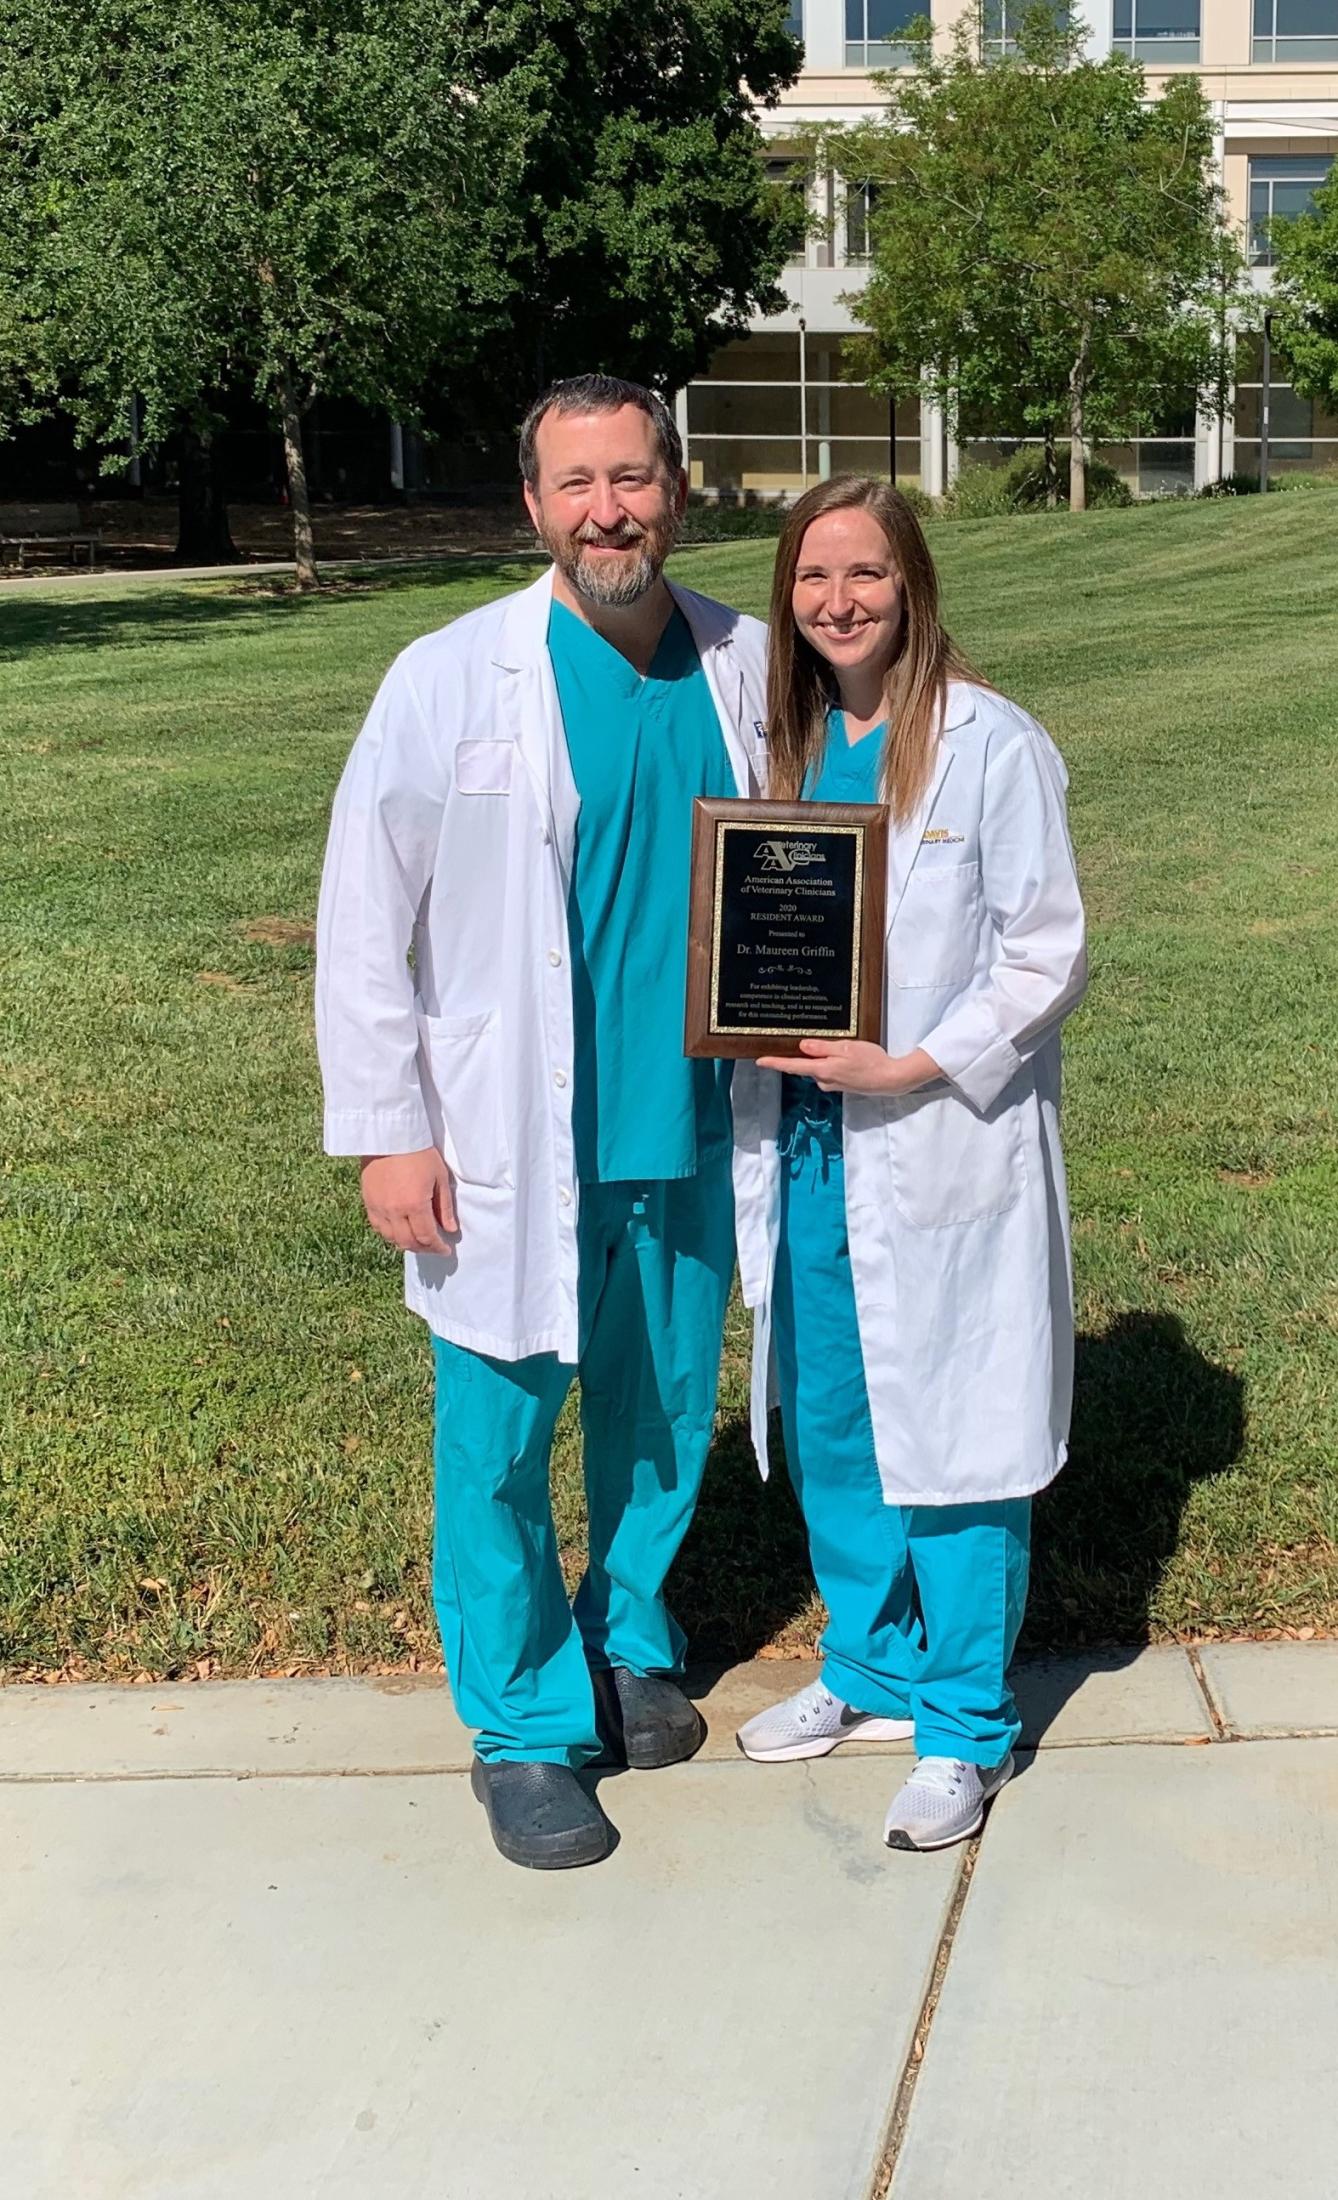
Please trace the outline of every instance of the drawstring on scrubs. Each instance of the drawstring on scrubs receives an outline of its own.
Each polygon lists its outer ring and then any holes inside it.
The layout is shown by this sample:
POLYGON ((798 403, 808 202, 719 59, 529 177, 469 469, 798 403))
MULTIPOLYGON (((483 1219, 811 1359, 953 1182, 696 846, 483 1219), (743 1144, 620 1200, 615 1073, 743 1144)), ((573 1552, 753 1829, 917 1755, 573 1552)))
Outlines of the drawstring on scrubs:
POLYGON ((778 1137, 778 1151, 792 1183, 798 1180, 804 1163, 813 1154, 819 1158, 823 1186, 830 1182, 832 1161, 843 1158, 843 1096, 838 1092, 824 1092, 812 1078, 786 1075, 782 1079, 781 1119, 778 1137))

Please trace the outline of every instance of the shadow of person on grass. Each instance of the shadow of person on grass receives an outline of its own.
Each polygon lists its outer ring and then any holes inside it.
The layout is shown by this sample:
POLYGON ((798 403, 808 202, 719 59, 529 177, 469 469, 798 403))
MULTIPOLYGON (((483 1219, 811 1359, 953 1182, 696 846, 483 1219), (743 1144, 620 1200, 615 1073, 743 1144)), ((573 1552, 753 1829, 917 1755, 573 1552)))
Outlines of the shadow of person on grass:
MULTIPOLYGON (((1118 1315, 1103 1332, 1079 1334, 1069 1464, 1034 1510, 1031 1594, 1020 1654, 1032 1661, 1026 1689, 1029 1731, 1044 1731, 1089 1670, 1119 1670, 1150 1640, 1157 1591, 1179 1544, 1184 1511, 1196 1482, 1228 1469, 1241 1453, 1245 1432, 1244 1386, 1239 1376, 1206 1358, 1173 1314, 1133 1311, 1118 1315)), ((725 1423, 713 1448, 695 1520, 669 1582, 669 1601, 689 1634, 693 1667, 709 1677, 733 1660, 750 1658, 817 1611, 803 1523, 786 1474, 778 1429, 773 1431, 773 1472, 766 1485, 759 1478, 743 1416, 725 1423)))

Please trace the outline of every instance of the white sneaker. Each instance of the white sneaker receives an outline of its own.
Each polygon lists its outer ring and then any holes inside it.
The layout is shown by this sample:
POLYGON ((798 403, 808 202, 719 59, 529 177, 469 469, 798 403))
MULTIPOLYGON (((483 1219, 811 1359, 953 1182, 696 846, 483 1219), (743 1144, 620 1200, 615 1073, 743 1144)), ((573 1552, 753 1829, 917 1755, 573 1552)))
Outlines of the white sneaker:
POLYGON ((922 1757, 890 1806, 885 1825, 885 1844, 896 1849, 922 1851, 946 1847, 976 1834, 983 1824, 985 1804, 1013 1775, 1014 1763, 1011 1752, 998 1766, 984 1769, 971 1763, 939 1757, 922 1757))
POLYGON ((791 1761, 825 1755, 847 1740, 896 1741, 913 1739, 913 1722, 862 1712, 846 1705, 818 1679, 791 1697, 749 1720, 736 1734, 737 1746, 748 1759, 763 1762, 791 1761))

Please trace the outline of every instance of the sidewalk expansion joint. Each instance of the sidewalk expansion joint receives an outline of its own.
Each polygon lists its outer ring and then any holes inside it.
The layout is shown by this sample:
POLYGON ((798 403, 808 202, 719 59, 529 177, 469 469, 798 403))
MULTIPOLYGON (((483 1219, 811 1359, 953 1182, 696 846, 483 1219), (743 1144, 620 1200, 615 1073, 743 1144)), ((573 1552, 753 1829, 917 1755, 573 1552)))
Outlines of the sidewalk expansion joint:
POLYGON ((1214 1739, 1220 1742, 1238 1739, 1229 1728, 1213 1692, 1197 1648, 1192 1645, 1185 1645, 1186 1653, 1190 1667, 1204 1702, 1213 1730, 1214 1739))
POLYGON ((911 2045, 895 2094, 883 2150, 868 2190, 867 2200, 888 2200, 905 2136, 915 2092, 961 1920, 984 1837, 984 1830, 966 1845, 953 1895, 939 1940, 927 1988, 918 2015, 911 2045))

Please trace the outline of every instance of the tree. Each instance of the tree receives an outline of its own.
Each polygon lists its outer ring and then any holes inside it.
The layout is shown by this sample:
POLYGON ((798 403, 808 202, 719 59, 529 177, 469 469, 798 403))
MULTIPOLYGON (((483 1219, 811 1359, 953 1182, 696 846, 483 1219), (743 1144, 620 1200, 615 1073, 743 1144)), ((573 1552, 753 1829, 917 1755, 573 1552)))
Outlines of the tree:
POLYGON ((1273 221, 1269 238, 1275 269, 1271 306, 1277 342, 1288 360, 1293 388, 1303 397, 1318 401, 1330 412, 1338 411, 1338 164, 1315 192, 1311 209, 1302 215, 1273 221))
POLYGON ((225 391, 255 390, 283 430, 299 580, 316 579, 301 432, 302 414, 322 391, 411 411, 428 371, 467 335, 472 347, 503 326, 513 284, 508 197, 517 189, 533 87, 524 66, 503 77, 490 66, 488 24, 474 7, 454 0, 0 0, 8 53, 22 57, 32 154, 26 232, 28 317, 52 330, 62 393, 86 438, 106 446, 123 440, 129 402, 139 400, 144 443, 185 436, 184 485, 203 474, 225 391))
POLYGON ((885 78, 886 116, 826 140, 845 176, 874 184, 871 277, 852 303, 868 328, 864 367, 875 390, 935 399, 958 430, 1042 438, 1052 481, 1058 442, 1070 445, 1070 504, 1086 508, 1086 474, 1094 440, 1127 437, 1144 421, 1198 391, 1209 408, 1226 400, 1231 309, 1242 261, 1212 168, 1212 125, 1196 78, 1173 79, 1157 100, 1147 100, 1141 68, 1118 54, 1096 63, 1083 57, 1082 35, 1042 6, 1028 13, 1012 55, 982 63, 976 25, 959 23, 945 58, 921 34, 914 73, 885 78))
POLYGON ((488 360, 488 384, 498 416, 511 419, 547 381, 587 370, 618 372, 667 391, 684 386, 720 344, 744 333, 752 316, 782 308, 778 277, 806 224, 793 193, 767 179, 758 115, 798 73, 802 49, 784 29, 788 0, 584 0, 475 0, 477 17, 490 25, 493 81, 514 83, 524 68, 527 91, 523 165, 514 192, 509 263, 518 278, 508 338, 488 360))
POLYGON ((0 0, 0 77, 28 123, 27 324, 54 331, 59 386, 88 440, 123 443, 128 404, 139 400, 143 443, 177 433, 183 447, 183 556, 228 547, 209 462, 226 392, 254 389, 284 431, 299 577, 315 578, 300 419, 318 393, 344 394, 413 419, 427 389, 473 384, 508 423, 547 377, 602 365, 669 387, 685 379, 755 311, 781 302, 774 282, 803 218, 765 178, 753 99, 769 100, 797 72, 799 48, 783 31, 785 0, 668 0, 651 15, 624 0, 353 0, 0 0))

